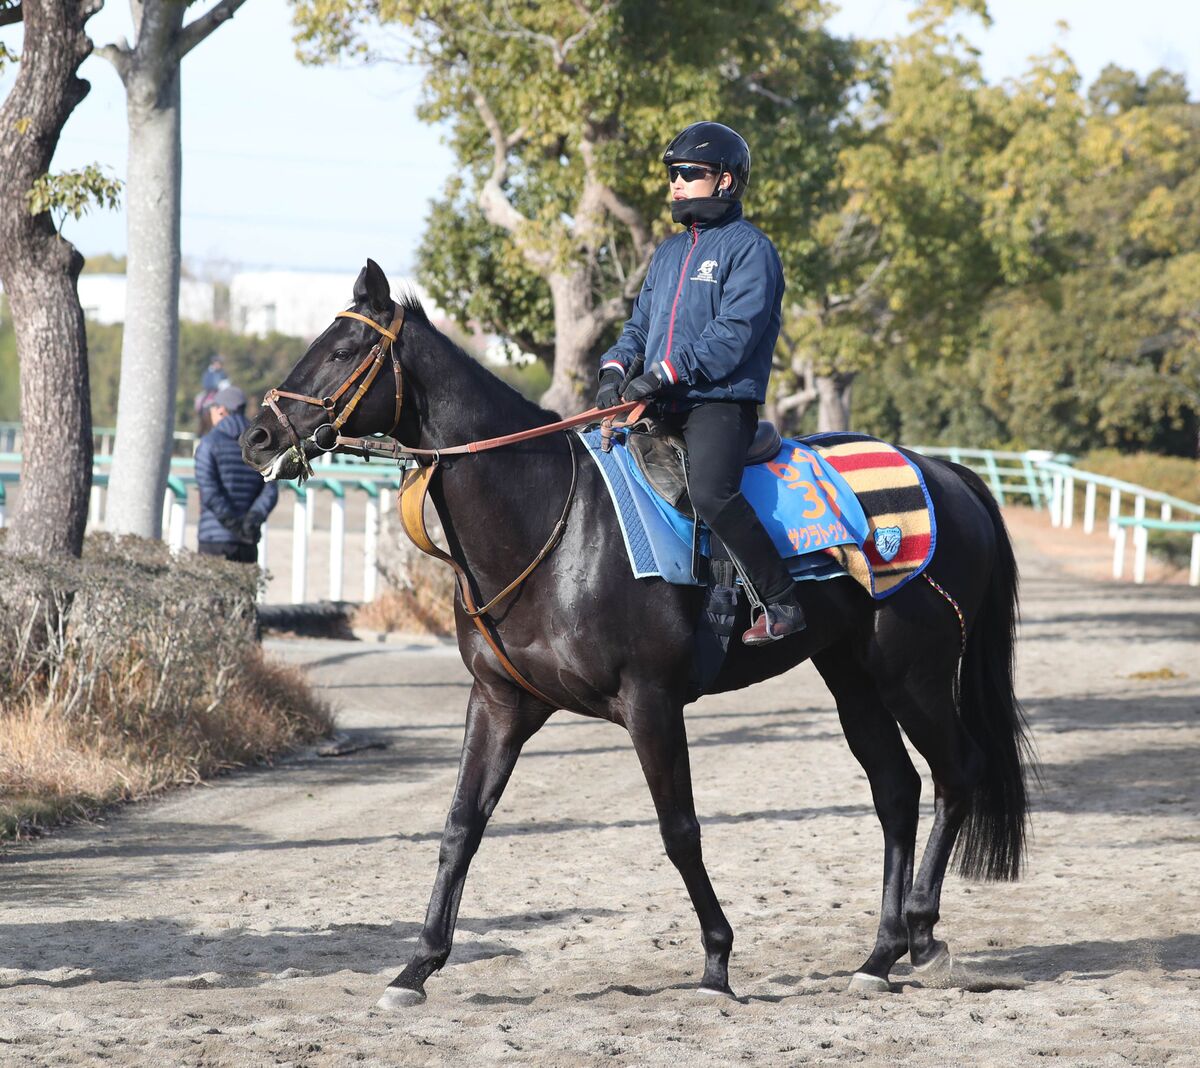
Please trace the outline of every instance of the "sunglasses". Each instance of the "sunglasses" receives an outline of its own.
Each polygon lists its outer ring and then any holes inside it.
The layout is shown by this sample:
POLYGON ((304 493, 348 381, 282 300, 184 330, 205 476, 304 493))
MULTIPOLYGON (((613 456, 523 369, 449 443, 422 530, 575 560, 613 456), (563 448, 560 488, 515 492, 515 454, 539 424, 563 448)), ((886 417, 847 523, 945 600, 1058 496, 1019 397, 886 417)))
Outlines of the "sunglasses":
POLYGON ((669 181, 673 182, 680 178, 687 182, 694 182, 706 177, 712 177, 716 172, 704 166, 683 164, 685 165, 673 165, 668 167, 669 181))

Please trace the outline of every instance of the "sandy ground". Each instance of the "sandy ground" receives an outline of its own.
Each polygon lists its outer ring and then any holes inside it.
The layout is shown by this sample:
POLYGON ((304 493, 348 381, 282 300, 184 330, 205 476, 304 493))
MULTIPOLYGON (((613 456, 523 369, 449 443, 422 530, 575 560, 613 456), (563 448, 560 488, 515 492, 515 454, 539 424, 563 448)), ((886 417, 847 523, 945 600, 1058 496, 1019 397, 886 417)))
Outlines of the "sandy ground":
POLYGON ((808 666, 750 691, 701 701, 688 716, 707 861, 737 936, 732 971, 736 1002, 692 993, 702 963, 695 921, 676 873, 662 854, 652 809, 629 741, 617 728, 560 714, 528 747, 477 858, 463 898, 456 949, 425 1004, 397 1016, 374 1009, 375 999, 406 959, 423 915, 455 772, 468 680, 455 651, 327 642, 275 643, 274 651, 303 664, 341 706, 343 727, 388 746, 330 760, 310 755, 114 815, 107 822, 10 849, 0 860, 0 1065, 480 1064, 802 1064, 815 1063, 1177 1065, 1200 1064, 1200 590, 1117 586, 1069 577, 1022 539, 1026 583, 1019 677, 1045 769, 1028 877, 1018 884, 984 885, 948 879, 940 930, 957 955, 948 986, 921 986, 898 969, 893 994, 847 995, 844 984, 874 940, 881 869, 880 837, 863 776, 845 748, 827 692, 808 666))

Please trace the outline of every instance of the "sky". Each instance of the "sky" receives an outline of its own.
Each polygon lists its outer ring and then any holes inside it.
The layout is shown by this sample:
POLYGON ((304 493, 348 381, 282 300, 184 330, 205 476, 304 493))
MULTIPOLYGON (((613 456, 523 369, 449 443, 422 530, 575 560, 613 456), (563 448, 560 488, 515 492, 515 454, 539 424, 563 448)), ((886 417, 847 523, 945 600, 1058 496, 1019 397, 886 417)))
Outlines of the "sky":
MULTIPOLYGON (((439 130, 416 119, 420 70, 397 65, 304 67, 295 59, 287 0, 249 0, 235 16, 185 58, 183 65, 183 253, 190 267, 203 276, 225 277, 234 269, 292 269, 355 273, 370 255, 390 274, 409 275, 431 198, 436 197, 455 164, 439 130)), ((1160 65, 1186 74, 1193 96, 1200 94, 1200 4, 1165 0, 991 0, 992 29, 969 29, 990 82, 1020 75, 1029 56, 1062 42, 1089 83, 1109 61, 1146 74, 1160 65)), ((93 89, 67 122, 52 171, 98 162, 116 177, 124 177, 127 139, 123 88, 108 61, 92 56, 81 68, 93 89)), ((889 37, 904 30, 911 4, 902 0, 843 0, 829 25, 836 34, 889 37)), ((85 255, 125 251, 124 212, 96 210, 81 221, 67 220, 63 232, 85 255)), ((130 34, 128 7, 124 0, 106 0, 105 7, 87 26, 98 46, 130 34)), ((0 41, 19 49, 20 27, 0 30, 0 41)), ((0 95, 6 94, 14 78, 11 70, 0 76, 0 95)))

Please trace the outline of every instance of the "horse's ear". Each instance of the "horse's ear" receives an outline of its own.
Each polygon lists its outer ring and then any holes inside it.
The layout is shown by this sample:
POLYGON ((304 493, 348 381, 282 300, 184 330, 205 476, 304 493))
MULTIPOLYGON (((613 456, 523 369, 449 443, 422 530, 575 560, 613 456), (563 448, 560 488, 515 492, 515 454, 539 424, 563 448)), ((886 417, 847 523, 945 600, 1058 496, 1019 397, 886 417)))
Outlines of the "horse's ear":
POLYGON ((355 283, 353 293, 355 304, 366 304, 373 310, 380 312, 389 312, 392 306, 389 283, 383 271, 375 261, 368 259, 366 265, 360 273, 355 283))

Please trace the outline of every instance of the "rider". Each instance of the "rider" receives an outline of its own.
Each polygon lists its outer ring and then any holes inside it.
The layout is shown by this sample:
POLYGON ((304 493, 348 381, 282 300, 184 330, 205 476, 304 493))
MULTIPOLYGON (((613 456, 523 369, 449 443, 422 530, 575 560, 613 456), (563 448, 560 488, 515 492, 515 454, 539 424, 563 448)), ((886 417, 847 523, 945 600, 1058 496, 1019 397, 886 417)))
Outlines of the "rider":
POLYGON ((735 557, 766 609, 741 639, 747 644, 763 644, 803 629, 805 622, 792 580, 774 544, 740 490, 743 463, 757 427, 757 405, 763 403, 780 323, 784 281, 779 256, 770 239, 743 218, 741 201, 750 173, 750 151, 742 136, 720 123, 700 122, 688 126, 669 143, 661 161, 668 167, 673 219, 687 228, 657 247, 641 291, 617 343, 601 358, 597 407, 656 397, 665 427, 682 434, 688 448, 690 492, 695 511, 735 557), (631 367, 644 358, 644 372, 628 381, 631 367))

